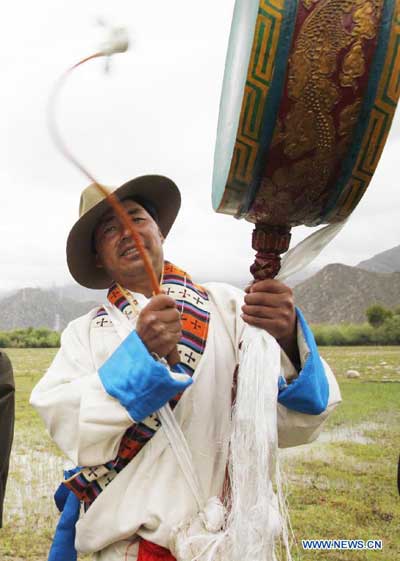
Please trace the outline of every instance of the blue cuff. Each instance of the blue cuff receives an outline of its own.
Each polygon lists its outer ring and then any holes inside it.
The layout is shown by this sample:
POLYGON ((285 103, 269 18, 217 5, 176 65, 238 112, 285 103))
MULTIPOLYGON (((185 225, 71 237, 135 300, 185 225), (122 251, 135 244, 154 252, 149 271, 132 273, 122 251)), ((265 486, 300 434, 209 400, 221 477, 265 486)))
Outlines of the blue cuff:
POLYGON ((284 387, 280 383, 278 398, 278 402, 290 409, 303 413, 313 415, 318 415, 325 411, 327 407, 329 399, 329 385, 323 364, 322 363, 313 334, 302 314, 300 310, 296 308, 297 315, 305 340, 310 351, 309 355, 298 377, 288 385, 284 387))
POLYGON ((127 410, 130 416, 136 421, 141 421, 157 410, 171 399, 186 389, 194 381, 188 376, 181 376, 181 380, 174 378, 163 364, 153 359, 137 333, 133 331, 121 344, 99 370, 100 379, 107 393, 118 400, 127 410))
MULTIPOLYGON (((80 502, 73 492, 69 490, 62 483, 55 493, 54 497, 58 510, 62 512, 55 533, 48 557, 48 561, 77 561, 77 553, 75 549, 75 525, 79 518, 80 508, 80 502)), ((69 477, 78 470, 78 468, 65 473, 65 478, 69 477)))

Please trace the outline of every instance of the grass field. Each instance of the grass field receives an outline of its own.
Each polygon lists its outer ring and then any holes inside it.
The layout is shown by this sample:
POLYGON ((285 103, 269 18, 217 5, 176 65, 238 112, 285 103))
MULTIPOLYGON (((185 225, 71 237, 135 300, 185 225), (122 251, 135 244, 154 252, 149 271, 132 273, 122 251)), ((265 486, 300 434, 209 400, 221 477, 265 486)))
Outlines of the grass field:
MULTIPOLYGON (((283 452, 283 462, 288 484, 288 494, 293 530, 298 543, 292 548, 295 561, 362 561, 367 560, 396 561, 400 560, 400 501, 396 486, 396 469, 400 446, 400 347, 334 348, 324 347, 322 353, 337 374, 343 396, 343 403, 329 419, 318 442, 283 452), (301 539, 383 539, 383 551, 302 551, 301 539), (361 379, 347 380, 344 373, 349 369, 357 369, 361 374, 361 379)), ((0 532, 0 561, 45 561, 57 518, 57 512, 51 497, 62 475, 62 459, 47 435, 39 418, 27 403, 32 388, 50 362, 55 353, 54 349, 9 349, 8 353, 13 363, 16 378, 17 394, 16 428, 11 468, 6 498, 4 528, 0 532)), ((80 561, 87 561, 88 557, 79 557, 80 561)))

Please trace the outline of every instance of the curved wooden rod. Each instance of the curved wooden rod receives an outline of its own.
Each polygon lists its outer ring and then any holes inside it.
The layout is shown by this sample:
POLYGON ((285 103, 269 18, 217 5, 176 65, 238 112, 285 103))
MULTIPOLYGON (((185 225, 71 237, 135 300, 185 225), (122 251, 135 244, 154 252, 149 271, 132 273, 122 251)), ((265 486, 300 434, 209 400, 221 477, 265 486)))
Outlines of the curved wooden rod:
POLYGON ((131 235, 142 260, 147 274, 151 282, 153 294, 158 294, 161 292, 160 285, 149 257, 138 232, 118 198, 104 186, 98 182, 90 171, 73 155, 64 142, 57 126, 56 117, 56 109, 58 98, 62 88, 70 74, 81 65, 88 61, 105 56, 110 54, 100 51, 81 60, 65 71, 57 81, 50 96, 48 104, 48 125, 50 133, 54 142, 63 155, 81 171, 96 187, 106 199, 115 212, 122 224, 127 228, 131 235))

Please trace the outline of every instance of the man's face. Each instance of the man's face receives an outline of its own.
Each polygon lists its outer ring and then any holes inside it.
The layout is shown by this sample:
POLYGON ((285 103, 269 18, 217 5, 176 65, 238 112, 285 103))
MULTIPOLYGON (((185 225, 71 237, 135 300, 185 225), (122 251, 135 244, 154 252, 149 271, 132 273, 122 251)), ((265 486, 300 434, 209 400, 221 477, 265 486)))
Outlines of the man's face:
MULTIPOLYGON (((112 279, 127 288, 145 293, 144 288, 149 284, 142 260, 137 250, 128 230, 124 227, 111 208, 102 217, 96 227, 94 237, 96 253, 97 267, 104 268, 112 279)), ((161 276, 163 265, 163 250, 162 246, 163 238, 157 224, 144 208, 134 200, 124 200, 122 204, 140 236, 158 277, 161 276)))

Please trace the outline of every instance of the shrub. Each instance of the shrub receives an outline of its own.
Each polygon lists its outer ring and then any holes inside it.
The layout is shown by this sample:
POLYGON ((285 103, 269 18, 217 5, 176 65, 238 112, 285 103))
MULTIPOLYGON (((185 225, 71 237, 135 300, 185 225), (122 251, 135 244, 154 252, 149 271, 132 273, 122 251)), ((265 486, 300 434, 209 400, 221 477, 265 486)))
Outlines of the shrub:
POLYGON ((346 335, 344 331, 343 326, 329 325, 319 325, 313 327, 314 336, 318 345, 327 346, 341 346, 349 344, 347 340, 346 335))
POLYGON ((368 345, 374 343, 374 330, 372 326, 368 324, 348 324, 343 326, 344 335, 348 345, 368 345))
POLYGON ((0 332, 0 348, 5 348, 10 347, 10 339, 9 335, 5 332, 0 332))
POLYGON ((376 340, 378 344, 387 345, 400 345, 400 315, 396 315, 393 316, 385 320, 385 321, 376 331, 376 340))
POLYGON ((13 348, 55 348, 60 346, 60 335, 58 332, 54 332, 46 328, 41 328, 37 329, 30 327, 23 329, 18 329, 10 331, 0 332, 0 348, 10 347, 13 348))
POLYGON ((374 328, 369 324, 354 324, 332 325, 314 325, 312 329, 318 346, 355 346, 378 345, 395 345, 400 344, 400 315, 395 315, 390 317, 378 328, 374 328))
POLYGON ((381 326, 385 321, 393 315, 392 311, 378 304, 374 304, 366 310, 366 314, 368 321, 370 325, 376 328, 381 326))

